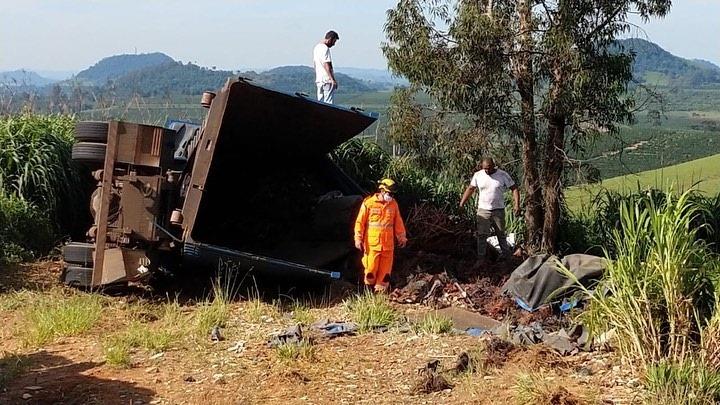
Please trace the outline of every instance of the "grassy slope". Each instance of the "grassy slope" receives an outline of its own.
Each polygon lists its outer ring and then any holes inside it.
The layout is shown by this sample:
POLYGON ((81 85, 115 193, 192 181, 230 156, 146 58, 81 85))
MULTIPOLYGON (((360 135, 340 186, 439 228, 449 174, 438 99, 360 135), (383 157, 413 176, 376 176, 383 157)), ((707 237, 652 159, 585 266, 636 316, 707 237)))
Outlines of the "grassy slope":
POLYGON ((711 156, 659 169, 611 178, 594 185, 569 188, 566 193, 568 203, 571 208, 579 208, 589 202, 592 197, 602 188, 622 192, 637 190, 638 185, 642 188, 650 187, 663 189, 672 186, 677 189, 686 189, 697 183, 697 188, 705 193, 714 194, 720 192, 720 153, 711 156))

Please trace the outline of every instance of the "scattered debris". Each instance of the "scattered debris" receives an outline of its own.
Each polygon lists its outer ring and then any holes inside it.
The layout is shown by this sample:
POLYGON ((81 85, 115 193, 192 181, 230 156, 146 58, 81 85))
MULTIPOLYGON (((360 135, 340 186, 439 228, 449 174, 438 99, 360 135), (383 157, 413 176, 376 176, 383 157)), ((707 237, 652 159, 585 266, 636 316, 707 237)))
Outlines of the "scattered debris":
POLYGON ((184 378, 184 381, 189 383, 193 383, 197 381, 192 375, 189 375, 184 378))
POLYGON ((567 355, 577 353, 581 348, 585 349, 589 348, 588 334, 586 330, 580 326, 575 326, 569 335, 564 328, 554 332, 546 332, 543 327, 539 322, 533 322, 529 325, 520 325, 512 326, 504 324, 500 327, 493 330, 493 332, 496 336, 509 341, 516 345, 525 346, 542 343, 551 348, 561 355, 567 355))
POLYGON ((327 319, 315 323, 311 326, 315 329, 321 331, 324 337, 332 338, 347 335, 351 335, 355 334, 358 328, 357 324, 350 322, 331 322, 327 319))
POLYGON ((42 387, 38 386, 28 386, 23 388, 26 390, 33 391, 38 391, 43 389, 42 387))
POLYGON ((32 395, 28 393, 25 393, 22 395, 22 399, 27 400, 31 399, 33 397, 32 395))
POLYGON ((241 354, 244 352, 245 348, 246 342, 242 340, 238 341, 234 344, 234 345, 227 349, 227 351, 232 352, 236 354, 241 354))
POLYGON ((153 366, 145 369, 145 372, 150 374, 154 373, 158 373, 159 372, 159 368, 157 366, 153 366))
POLYGON ((268 347, 274 348, 275 347, 286 344, 297 344, 301 343, 303 337, 301 325, 297 324, 288 328, 286 331, 276 335, 271 338, 268 342, 268 347))
POLYGON ((458 357, 458 358, 455 365, 454 370, 457 373, 462 373, 471 368, 471 360, 467 352, 462 352, 458 357))
POLYGON ((486 342, 485 349, 485 363, 487 366, 500 367, 506 362, 510 354, 516 349, 514 344, 509 341, 493 336, 486 342))
POLYGON ((417 393, 422 393, 427 394, 453 388, 452 386, 448 381, 438 370, 440 362, 439 360, 434 360, 426 364, 426 366, 418 370, 418 375, 420 375, 421 379, 415 387, 414 391, 417 393))
POLYGON ((212 329, 210 335, 211 341, 217 342, 225 340, 221 333, 220 328, 220 327, 216 325, 212 329))
MULTIPOLYGON (((528 312, 519 307, 513 300, 502 293, 501 288, 512 272, 522 262, 517 258, 513 257, 504 262, 486 265, 474 264, 474 258, 464 259, 454 259, 446 256, 424 252, 412 252, 413 256, 403 257, 403 264, 394 274, 393 284, 395 288, 390 295, 391 300, 404 304, 414 303, 427 305, 436 309, 451 307, 464 308, 482 315, 512 323, 526 324, 536 321, 541 321, 546 329, 559 329, 564 322, 562 315, 553 313, 552 307, 544 307, 534 312, 528 312), (445 269, 441 273, 431 274, 438 269, 445 269)), ((484 332, 472 331, 477 336, 484 332)))
POLYGON ((149 357, 150 360, 155 360, 163 357, 164 356, 164 352, 159 352, 149 357))

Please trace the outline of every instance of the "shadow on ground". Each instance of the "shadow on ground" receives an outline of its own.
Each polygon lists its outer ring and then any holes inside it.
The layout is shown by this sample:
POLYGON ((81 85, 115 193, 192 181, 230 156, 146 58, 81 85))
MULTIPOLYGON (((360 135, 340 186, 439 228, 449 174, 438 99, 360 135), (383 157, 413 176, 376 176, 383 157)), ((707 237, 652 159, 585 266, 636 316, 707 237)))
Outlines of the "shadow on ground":
POLYGON ((4 355, 0 362, 0 396, 0 405, 20 404, 120 404, 149 403, 156 396, 154 391, 142 388, 131 382, 103 379, 92 376, 93 371, 104 363, 92 362, 73 363, 67 358, 45 351, 40 351, 29 355, 4 355))

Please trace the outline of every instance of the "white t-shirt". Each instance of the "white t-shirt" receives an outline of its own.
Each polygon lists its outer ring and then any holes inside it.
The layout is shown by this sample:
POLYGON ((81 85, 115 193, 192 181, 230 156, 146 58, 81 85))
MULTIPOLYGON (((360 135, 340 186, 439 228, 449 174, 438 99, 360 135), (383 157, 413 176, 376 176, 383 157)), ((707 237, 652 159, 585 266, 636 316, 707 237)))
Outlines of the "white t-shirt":
POLYGON ((319 43, 314 47, 313 54, 313 61, 315 69, 316 75, 316 83, 319 84, 328 83, 332 80, 322 64, 329 62, 332 62, 330 50, 328 46, 323 43, 319 43))
POLYGON ((470 185, 478 189, 478 210, 484 210, 503 209, 505 206, 503 194, 505 191, 515 185, 515 183, 507 172, 497 169, 495 173, 489 175, 483 170, 476 172, 473 176, 470 185))

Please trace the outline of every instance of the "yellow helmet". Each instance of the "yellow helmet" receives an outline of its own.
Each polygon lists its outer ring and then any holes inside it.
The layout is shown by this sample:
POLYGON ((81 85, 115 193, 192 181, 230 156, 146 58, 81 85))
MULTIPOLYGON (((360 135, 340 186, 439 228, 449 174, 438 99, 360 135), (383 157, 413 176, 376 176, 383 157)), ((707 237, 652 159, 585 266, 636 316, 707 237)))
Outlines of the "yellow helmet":
POLYGON ((396 191, 396 183, 392 179, 386 178, 378 182, 378 188, 379 190, 388 192, 393 193, 396 191))

